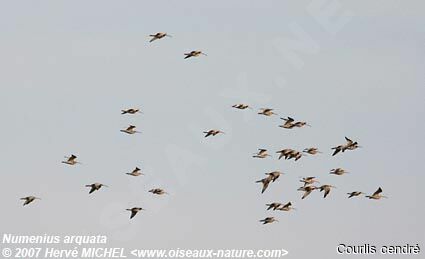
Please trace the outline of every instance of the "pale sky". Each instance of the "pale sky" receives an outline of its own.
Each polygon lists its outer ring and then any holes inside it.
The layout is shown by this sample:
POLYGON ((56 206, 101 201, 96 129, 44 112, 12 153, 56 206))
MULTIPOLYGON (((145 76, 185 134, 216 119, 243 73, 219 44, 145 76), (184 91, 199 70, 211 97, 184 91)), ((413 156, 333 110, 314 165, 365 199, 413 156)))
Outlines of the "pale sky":
POLYGON ((292 259, 317 255, 321 258, 341 258, 336 252, 337 244, 361 245, 365 244, 388 245, 420 244, 422 249, 425 243, 423 207, 425 107, 425 5, 423 1, 380 0, 335 1, 329 0, 269 1, 76 1, 0 1, 0 114, 2 121, 0 140, 0 199, 2 206, 1 234, 39 235, 43 234, 108 235, 108 247, 145 248, 208 248, 287 249, 292 259), (313 127, 290 130, 279 128, 279 116, 267 117, 257 115, 257 110, 235 110, 230 107, 236 103, 246 103, 256 108, 271 107, 280 115, 308 121, 313 127), (302 201, 298 180, 304 176, 316 176, 322 182, 337 186, 325 200, 318 191, 302 201), (311 146, 317 147, 325 153, 295 161, 277 160, 276 151, 286 147, 300 150, 311 146), (342 20, 340 27, 328 26, 318 19, 316 6, 326 5, 338 3, 332 24, 342 20), (344 143, 344 135, 357 140, 363 148, 331 157, 331 147, 344 143), (257 180, 274 169, 286 173, 263 194, 257 180), (348 200, 345 193, 358 190, 372 194, 380 186, 389 198, 375 201, 361 197, 348 200), (289 213, 266 211, 266 202, 293 202, 297 210, 289 213), (268 148, 273 157, 258 161, 250 157, 259 148, 268 148), (72 167, 61 164, 63 157, 74 153, 83 164, 72 167), (90 195, 84 185, 99 182, 111 186, 90 195), (149 35, 160 31, 167 32, 174 37, 148 43, 149 35), (142 134, 127 136, 118 131, 130 124, 136 125, 142 134), (120 109, 140 106, 144 114, 121 116, 120 109), (30 195, 43 199, 23 208, 19 198, 30 195), (221 128, 226 134, 204 139, 202 131, 221 128), (147 209, 130 221, 126 209, 135 206, 147 209), (209 55, 185 60, 183 53, 199 49, 209 55), (146 192, 153 187, 165 188, 171 195, 158 197, 146 192), (342 176, 329 175, 329 169, 342 167, 352 173, 342 176), (147 175, 134 178, 126 175, 137 165, 147 175), (272 215, 280 222, 264 226, 257 221, 272 215))

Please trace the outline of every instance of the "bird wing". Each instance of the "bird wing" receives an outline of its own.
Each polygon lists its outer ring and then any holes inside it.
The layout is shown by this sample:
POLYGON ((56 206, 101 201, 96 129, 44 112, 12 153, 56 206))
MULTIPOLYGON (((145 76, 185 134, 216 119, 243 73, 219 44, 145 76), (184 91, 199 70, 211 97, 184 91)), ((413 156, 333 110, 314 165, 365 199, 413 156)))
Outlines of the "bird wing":
POLYGON ((308 190, 310 191, 305 191, 303 197, 302 195, 302 199, 303 199, 309 195, 312 191, 313 190, 308 190))
POLYGON ((324 194, 324 198, 326 198, 326 197, 330 192, 330 188, 328 187, 323 190, 325 190, 324 194))
POLYGON ((136 126, 131 125, 126 129, 128 130, 132 130, 136 128, 136 126))
POLYGON ((335 150, 332 155, 333 156, 334 156, 340 152, 341 150, 341 149, 337 147, 332 149, 336 149, 335 150))
POLYGON ((346 141, 351 144, 354 142, 350 139, 346 137, 345 136, 346 141))
POLYGON ((94 193, 92 192, 96 191, 96 187, 94 186, 90 186, 91 188, 89 192, 89 194, 94 193))
POLYGON ((263 192, 267 189, 270 182, 269 180, 265 180, 264 182, 263 180, 263 185, 262 192, 260 193, 265 193, 263 192))
POLYGON ((372 196, 374 196, 379 194, 383 191, 382 190, 380 186, 377 190, 377 191, 374 192, 372 196))
POLYGON ((137 213, 137 211, 133 210, 132 209, 130 219, 132 219, 137 213))

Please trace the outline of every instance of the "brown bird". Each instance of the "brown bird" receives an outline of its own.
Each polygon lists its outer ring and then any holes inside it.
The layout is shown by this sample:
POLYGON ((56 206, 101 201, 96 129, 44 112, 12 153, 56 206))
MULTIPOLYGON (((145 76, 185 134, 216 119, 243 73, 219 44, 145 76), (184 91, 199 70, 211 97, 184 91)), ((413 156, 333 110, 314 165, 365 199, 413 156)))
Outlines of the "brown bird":
POLYGON ((279 171, 273 171, 269 173, 267 173, 265 174, 269 176, 267 177, 270 177, 271 181, 273 182, 279 178, 283 173, 279 171))
POLYGON ((76 156, 72 154, 72 155, 68 157, 64 157, 68 160, 64 161, 61 162, 69 165, 81 164, 81 163, 76 161, 77 156, 76 156))
POLYGON ((350 139, 346 137, 345 136, 346 143, 342 145, 338 145, 338 146, 332 148, 334 151, 332 155, 333 156, 334 156, 340 152, 345 152, 345 150, 352 150, 356 149, 360 147, 357 142, 354 142, 350 139))
POLYGON ((226 134, 222 131, 218 130, 211 129, 213 130, 206 131, 202 133, 206 134, 205 137, 214 136, 220 133, 222 134, 226 134))
POLYGON ((278 158, 279 160, 283 157, 285 157, 286 160, 289 155, 290 154, 297 151, 293 150, 294 149, 282 149, 282 150, 275 152, 280 154, 278 158))
POLYGON ((348 198, 355 197, 353 196, 358 196, 365 193, 358 191, 353 191, 355 192, 347 193, 348 196, 349 194, 348 198))
POLYGON ((377 200, 381 198, 388 198, 388 197, 381 195, 382 191, 381 187, 380 187, 371 195, 365 196, 366 198, 373 199, 377 200))
POLYGON ((299 181, 305 184, 304 185, 304 186, 315 183, 321 183, 315 179, 317 178, 315 177, 304 177, 299 181))
POLYGON ((267 153, 267 149, 258 149, 259 151, 258 153, 254 153, 253 157, 256 158, 266 158, 268 156, 272 156, 267 153))
POLYGON ((139 110, 141 109, 135 108, 128 108, 130 109, 121 110, 121 114, 130 114, 143 113, 139 110))
POLYGON ((320 191, 320 192, 324 191, 324 198, 326 198, 326 196, 330 193, 331 189, 332 188, 336 188, 335 186, 329 185, 325 184, 327 185, 323 185, 319 187, 320 191))
POLYGON ((262 225, 271 223, 275 222, 278 222, 278 220, 273 217, 267 217, 264 219, 259 221, 263 223, 264 224, 262 225))
POLYGON ((273 112, 273 109, 267 108, 261 108, 259 112, 258 113, 258 114, 267 116, 276 115, 277 115, 277 114, 273 112))
POLYGON ((294 125, 294 127, 296 127, 300 128, 304 126, 308 126, 311 127, 311 125, 307 124, 309 123, 298 121, 300 122, 295 122, 294 125))
POLYGON ((192 57, 198 57, 199 55, 203 55, 207 56, 206 54, 201 51, 199 51, 195 50, 197 51, 192 51, 188 53, 184 53, 185 57, 184 59, 186 59, 192 57))
POLYGON ((145 209, 138 207, 134 207, 130 209, 126 209, 127 211, 131 211, 130 219, 131 219, 140 211, 145 209))
POLYGON ((273 179, 269 176, 260 180, 256 181, 256 183, 262 183, 263 186, 262 189, 261 193, 265 193, 263 192, 268 188, 269 184, 272 180, 273 179))
POLYGON ((268 206, 267 210, 273 209, 274 210, 278 209, 282 204, 277 202, 272 202, 274 203, 266 204, 267 208, 268 206))
POLYGON ((139 171, 141 171, 141 169, 137 167, 130 173, 126 173, 127 175, 136 176, 145 175, 139 171))
POLYGON ((306 186, 301 187, 297 190, 300 191, 304 191, 304 193, 302 197, 302 199, 306 198, 312 191, 318 189, 318 187, 310 185, 308 185, 306 186))
POLYGON ((140 132, 135 130, 136 126, 132 125, 131 125, 125 129, 120 130, 120 131, 130 135, 133 134, 138 133, 142 133, 140 132))
POLYGON ((89 194, 93 193, 93 192, 98 190, 102 187, 109 187, 109 186, 99 183, 95 183, 87 185, 84 187, 89 187, 91 188, 89 192, 89 194))
POLYGON ((279 208, 278 209, 278 210, 285 211, 296 210, 293 206, 292 208, 292 203, 290 202, 286 203, 288 204, 283 205, 279 208))
POLYGON ((161 195, 166 194, 170 194, 162 189, 158 188, 155 188, 148 191, 152 193, 152 194, 161 195))
POLYGON ((148 36, 152 37, 149 42, 152 42, 156 40, 161 39, 165 37, 172 37, 172 36, 166 33, 160 32, 158 32, 158 33, 150 35, 148 36))
POLYGON ((238 109, 242 110, 247 109, 247 108, 252 109, 249 105, 243 104, 234 104, 236 105, 232 105, 232 107, 238 109))
POLYGON ((36 199, 40 200, 42 199, 34 196, 29 196, 27 197, 22 198, 19 200, 25 200, 24 204, 22 205, 25 206, 36 200, 36 199))
POLYGON ((292 129, 295 125, 293 124, 294 120, 293 118, 289 117, 285 118, 280 118, 280 119, 285 121, 286 122, 282 125, 280 125, 278 126, 284 128, 288 129, 292 129))
POLYGON ((305 153, 307 153, 313 155, 320 153, 323 153, 321 152, 317 149, 318 148, 312 147, 310 148, 306 148, 302 151, 305 153))
POLYGON ((332 169, 330 172, 330 174, 338 175, 342 175, 346 173, 350 173, 349 172, 344 170, 345 169, 339 168, 334 168, 336 169, 332 169))

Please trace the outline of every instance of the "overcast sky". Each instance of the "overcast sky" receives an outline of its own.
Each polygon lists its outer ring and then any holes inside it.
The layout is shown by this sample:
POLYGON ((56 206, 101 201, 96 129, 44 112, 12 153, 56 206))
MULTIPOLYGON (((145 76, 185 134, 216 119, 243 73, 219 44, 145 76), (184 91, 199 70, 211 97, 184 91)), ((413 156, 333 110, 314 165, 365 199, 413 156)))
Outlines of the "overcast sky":
POLYGON ((323 258, 340 258, 335 249, 339 243, 383 245, 425 244, 423 199, 425 127, 425 18, 423 1, 380 0, 334 1, 328 0, 274 1, 101 1, 0 1, 0 116, 2 120, 0 139, 0 201, 2 205, 1 232, 20 234, 106 234, 109 238, 108 247, 145 248, 209 248, 286 249, 294 259, 317 255, 323 258), (337 186, 325 200, 318 191, 302 201, 298 180, 304 176, 316 176, 321 183, 337 186), (278 114, 309 122, 313 127, 290 130, 279 128, 279 116, 267 117, 257 115, 257 108, 273 107, 278 114), (276 151, 283 148, 302 149, 315 146, 325 153, 314 156, 306 156, 296 162, 277 160, 276 151), (331 147, 344 143, 344 135, 358 141, 363 148, 331 157, 331 147), (254 183, 272 170, 280 170, 286 173, 261 196, 261 185, 254 183), (374 192, 379 186, 389 198, 376 201, 360 197, 347 200, 346 193, 353 191, 374 192), (265 203, 275 202, 293 202, 297 210, 289 213, 265 211, 265 203), (83 164, 72 167, 62 164, 63 157, 75 153, 83 164), (90 195, 84 185, 99 181, 110 186, 90 195), (259 148, 267 148, 274 157, 261 160, 250 157, 259 148), (118 131, 130 124, 136 125, 143 134, 125 135, 118 131), (120 109, 140 106, 144 114, 121 116, 120 109), (161 31, 174 36, 150 43, 148 35, 161 31), (201 131, 221 128, 226 134, 205 139, 201 131), (23 208, 19 198, 30 195, 43 199, 23 208), (183 60, 183 53, 199 49, 209 55, 183 60), (130 221, 126 209, 135 206, 147 209, 130 221), (155 187, 165 188, 171 195, 154 196, 146 191, 155 187), (342 167, 352 173, 342 176, 329 175, 329 169, 342 167), (240 111, 230 108, 234 103, 247 103, 256 109, 240 111), (138 165, 146 176, 132 177, 124 174, 138 165), (257 220, 274 215, 280 222, 263 226, 257 220), (330 5, 336 9, 329 22, 322 16, 330 5))

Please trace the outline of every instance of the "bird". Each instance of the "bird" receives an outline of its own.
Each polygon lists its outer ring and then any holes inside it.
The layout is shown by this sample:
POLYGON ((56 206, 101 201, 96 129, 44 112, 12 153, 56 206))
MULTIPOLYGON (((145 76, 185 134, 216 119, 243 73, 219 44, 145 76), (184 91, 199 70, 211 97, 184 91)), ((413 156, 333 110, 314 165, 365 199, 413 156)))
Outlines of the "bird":
POLYGON ((320 182, 316 180, 316 177, 312 177, 313 176, 309 177, 304 177, 299 181, 304 183, 304 186, 306 186, 310 184, 316 183, 320 183, 320 182))
POLYGON ((310 185, 308 185, 306 186, 301 187, 297 190, 300 191, 304 191, 304 193, 301 199, 303 199, 307 197, 312 191, 318 189, 318 187, 310 185))
POLYGON ((337 187, 330 185, 327 184, 323 185, 319 187, 320 191, 320 192, 324 191, 324 198, 326 198, 326 197, 330 192, 331 188, 335 188, 337 187))
POLYGON ((36 199, 40 200, 42 199, 34 196, 29 196, 27 197, 22 198, 19 200, 25 200, 24 204, 22 205, 25 206, 36 200, 36 199))
POLYGON ((334 151, 332 155, 333 156, 334 156, 340 152, 345 152, 345 150, 352 150, 356 149, 360 147, 357 142, 352 141, 352 140, 347 137, 345 137, 346 143, 342 145, 338 145, 338 146, 332 148, 334 151))
POLYGON ((279 171, 273 171, 269 173, 267 173, 265 174, 269 176, 267 177, 270 177, 271 181, 274 182, 280 177, 280 175, 284 174, 283 173, 279 171))
POLYGON ((222 131, 220 130, 216 130, 212 129, 208 131, 205 131, 202 133, 206 134, 205 137, 214 136, 220 133, 222 134, 226 134, 222 131))
POLYGON ((72 154, 72 155, 68 157, 64 157, 68 160, 64 161, 61 162, 69 165, 81 164, 81 163, 76 161, 77 156, 76 156, 72 154))
POLYGON ((258 113, 258 114, 267 116, 276 115, 278 115, 272 111, 274 110, 270 108, 261 108, 259 112, 258 113))
POLYGON ((266 158, 268 156, 272 156, 267 153, 267 149, 258 149, 259 151, 258 153, 254 153, 253 157, 256 158, 266 158))
POLYGON ((273 179, 269 176, 260 180, 256 181, 256 183, 262 183, 263 186, 262 189, 261 193, 265 193, 263 192, 268 188, 269 184, 272 180, 273 179))
POLYGON ((287 203, 278 208, 277 209, 277 210, 286 211, 290 211, 291 209, 293 210, 297 210, 293 207, 292 207, 292 203, 290 202, 287 203))
POLYGON ((158 188, 155 188, 150 190, 147 192, 151 192, 153 194, 159 195, 168 194, 167 192, 162 189, 158 188))
POLYGON ((319 151, 318 148, 312 147, 310 148, 306 148, 302 151, 305 153, 307 153, 313 155, 320 153, 323 153, 319 151))
POLYGON ((273 217, 266 217, 266 218, 259 221, 263 223, 264 224, 262 225, 271 223, 275 222, 278 222, 278 220, 273 217))
POLYGON ((125 173, 128 175, 135 176, 139 176, 144 174, 140 172, 141 170, 141 169, 137 167, 130 173, 125 173))
POLYGON ((350 196, 347 197, 350 198, 356 196, 358 196, 365 193, 358 191, 354 191, 350 193, 348 193, 346 194, 350 196))
POLYGON ((296 127, 300 128, 304 126, 308 126, 311 127, 311 125, 306 122, 299 121, 294 123, 294 127, 296 127))
POLYGON ((207 56, 206 54, 201 51, 197 50, 193 50, 195 51, 192 51, 188 53, 184 53, 185 57, 183 58, 186 59, 192 57, 198 57, 199 55, 203 55, 207 56))
POLYGON ((138 207, 134 207, 130 209, 126 209, 127 211, 131 211, 130 219, 131 219, 140 211, 145 209, 138 207))
POLYGON ((151 37, 152 37, 149 42, 152 42, 156 40, 161 39, 165 37, 172 37, 172 36, 166 33, 161 32, 157 32, 159 33, 148 35, 151 37))
POLYGON ((130 114, 143 113, 139 110, 141 109, 135 108, 128 108, 130 109, 121 110, 121 114, 130 114))
POLYGON ((129 134, 142 133, 140 132, 135 130, 136 126, 132 125, 130 125, 125 129, 119 130, 122 132, 129 134))
POLYGON ((282 125, 280 125, 278 126, 284 128, 288 129, 292 129, 295 125, 293 124, 294 120, 294 119, 290 117, 284 118, 281 117, 280 119, 285 121, 286 122, 282 125))
POLYGON ((282 207, 282 204, 277 202, 272 202, 274 203, 266 204, 267 208, 268 206, 267 210, 273 209, 274 210, 278 209, 281 205, 282 207))
POLYGON ((381 195, 382 191, 381 187, 380 187, 371 195, 364 196, 367 198, 372 199, 373 199, 377 200, 381 198, 389 198, 386 196, 381 195))
POLYGON ((238 109, 243 110, 247 108, 252 109, 249 105, 243 104, 234 104, 236 105, 232 105, 232 107, 238 109))
POLYGON ((332 169, 330 172, 330 174, 338 175, 342 175, 346 173, 350 173, 349 172, 341 168, 334 168, 336 169, 332 169))
POLYGON ((278 158, 279 160, 283 157, 285 157, 285 160, 289 154, 293 152, 297 152, 295 150, 291 149, 283 149, 278 151, 275 153, 279 153, 280 154, 278 158))
POLYGON ((98 190, 102 187, 109 187, 109 186, 99 183, 95 183, 87 185, 84 187, 89 187, 91 188, 89 192, 89 194, 93 193, 93 192, 98 190))

